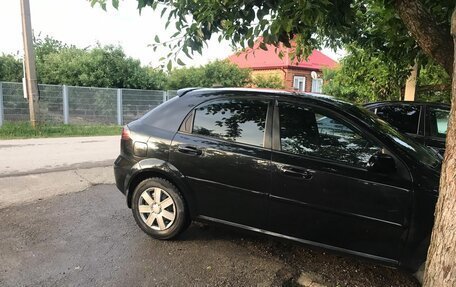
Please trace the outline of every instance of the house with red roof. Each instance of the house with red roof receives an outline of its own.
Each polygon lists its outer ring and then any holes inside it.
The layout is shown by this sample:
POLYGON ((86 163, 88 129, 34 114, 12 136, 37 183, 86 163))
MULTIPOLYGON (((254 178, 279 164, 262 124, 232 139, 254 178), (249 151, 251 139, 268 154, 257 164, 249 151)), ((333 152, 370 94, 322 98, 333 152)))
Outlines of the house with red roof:
POLYGON ((252 77, 260 76, 267 77, 276 76, 283 80, 283 87, 288 90, 295 90, 309 92, 321 93, 323 84, 322 74, 324 68, 335 68, 338 63, 318 50, 314 50, 308 58, 299 61, 296 59, 292 60, 290 55, 293 48, 288 48, 281 45, 278 47, 271 45, 266 45, 267 51, 259 48, 261 37, 255 44, 253 48, 249 48, 239 53, 231 55, 228 60, 242 68, 248 68, 252 70, 252 77), (279 57, 279 53, 283 54, 282 58, 279 57))

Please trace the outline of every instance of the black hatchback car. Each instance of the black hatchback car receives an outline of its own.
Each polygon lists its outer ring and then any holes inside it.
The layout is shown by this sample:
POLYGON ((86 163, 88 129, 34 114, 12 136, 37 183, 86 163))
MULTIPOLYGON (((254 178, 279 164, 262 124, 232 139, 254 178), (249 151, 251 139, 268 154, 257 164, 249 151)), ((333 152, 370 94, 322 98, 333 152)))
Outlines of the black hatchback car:
POLYGON ((396 101, 386 101, 384 102, 369 103, 364 106, 366 108, 402 132, 405 133, 421 143, 431 147, 443 155, 445 150, 445 142, 450 110, 450 105, 440 103, 396 101))
POLYGON ((400 133, 365 109, 324 96, 265 90, 220 88, 216 89, 190 89, 178 91, 178 96, 154 109, 139 119, 125 126, 122 133, 121 153, 115 162, 116 185, 124 195, 139 227, 154 238, 167 239, 177 236, 194 220, 216 222, 328 249, 376 260, 388 265, 403 266, 414 271, 424 261, 433 223, 433 214, 438 192, 440 158, 432 151, 400 133))

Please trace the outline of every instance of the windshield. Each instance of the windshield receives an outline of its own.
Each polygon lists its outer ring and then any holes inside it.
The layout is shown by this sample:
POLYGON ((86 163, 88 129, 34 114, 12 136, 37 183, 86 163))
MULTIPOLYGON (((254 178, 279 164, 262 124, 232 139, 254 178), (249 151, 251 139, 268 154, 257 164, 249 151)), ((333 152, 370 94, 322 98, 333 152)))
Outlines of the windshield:
POLYGON ((441 158, 432 149, 425 146, 419 143, 407 136, 399 132, 386 122, 382 120, 370 112, 364 109, 360 108, 356 106, 351 106, 350 109, 353 114, 359 117, 364 120, 374 128, 374 129, 382 131, 385 135, 395 142, 398 147, 403 151, 418 161, 424 164, 433 168, 437 168, 441 163, 441 158))

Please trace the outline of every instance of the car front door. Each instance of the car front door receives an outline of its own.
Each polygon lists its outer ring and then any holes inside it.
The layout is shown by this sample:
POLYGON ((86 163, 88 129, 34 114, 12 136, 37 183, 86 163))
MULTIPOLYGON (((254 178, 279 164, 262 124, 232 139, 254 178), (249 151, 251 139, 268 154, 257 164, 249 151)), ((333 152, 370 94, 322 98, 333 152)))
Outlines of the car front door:
MULTIPOLYGON (((274 113, 274 125, 272 162, 273 168, 273 187, 270 198, 269 217, 270 227, 272 231, 299 239, 311 244, 396 262, 399 258, 401 248, 405 240, 412 196, 409 179, 405 179, 396 172, 381 174, 366 170, 366 163, 374 153, 388 152, 377 142, 366 136, 356 128, 330 111, 313 106, 290 102, 281 102, 274 113)), ((396 160, 399 169, 404 168, 400 162, 396 160)))
POLYGON ((267 210, 266 205, 271 186, 271 178, 270 161, 271 153, 270 144, 271 126, 272 112, 267 112, 271 101, 258 96, 254 98, 230 98, 218 99, 206 102, 195 108, 193 112, 188 116, 181 129, 174 138, 170 152, 170 161, 185 177, 195 196, 199 216, 212 220, 229 222, 257 228, 263 228, 266 221, 267 210))

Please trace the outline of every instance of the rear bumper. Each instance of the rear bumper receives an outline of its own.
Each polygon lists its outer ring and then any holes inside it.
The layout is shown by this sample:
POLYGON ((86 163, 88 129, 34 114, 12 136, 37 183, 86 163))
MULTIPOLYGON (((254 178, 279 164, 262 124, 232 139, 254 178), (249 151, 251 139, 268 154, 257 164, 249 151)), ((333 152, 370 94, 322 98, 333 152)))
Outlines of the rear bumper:
POLYGON ((127 194, 128 185, 130 180, 131 176, 132 167, 137 163, 131 160, 130 160, 122 155, 119 155, 117 159, 115 160, 114 165, 114 174, 117 188, 125 195, 127 194))

